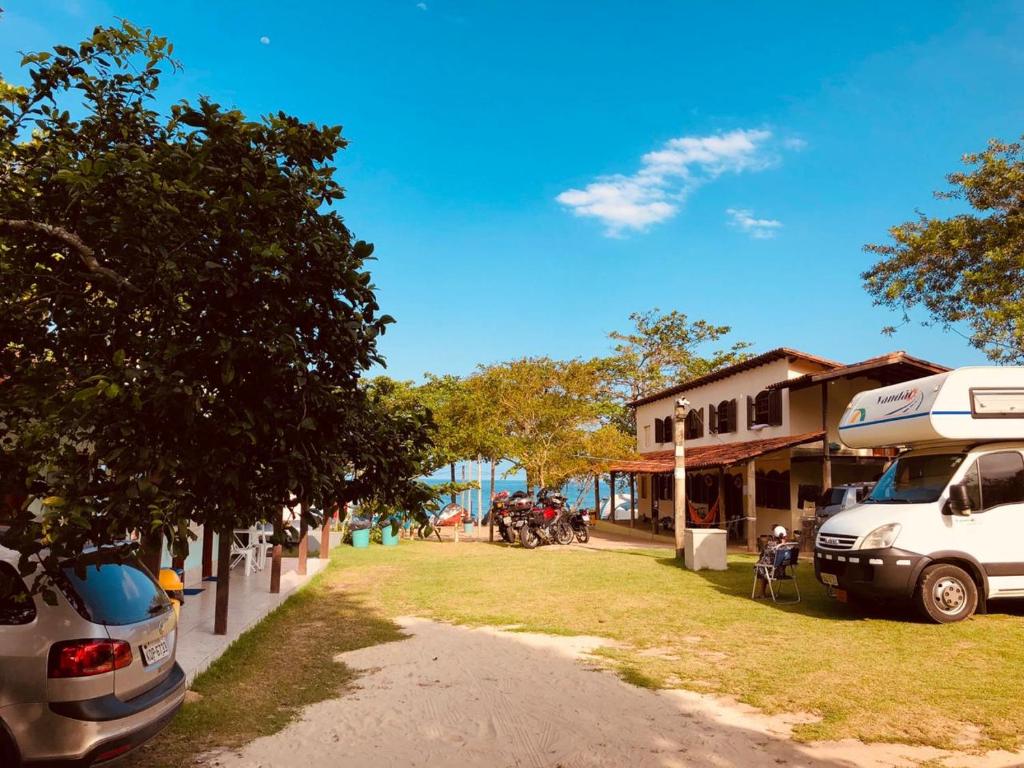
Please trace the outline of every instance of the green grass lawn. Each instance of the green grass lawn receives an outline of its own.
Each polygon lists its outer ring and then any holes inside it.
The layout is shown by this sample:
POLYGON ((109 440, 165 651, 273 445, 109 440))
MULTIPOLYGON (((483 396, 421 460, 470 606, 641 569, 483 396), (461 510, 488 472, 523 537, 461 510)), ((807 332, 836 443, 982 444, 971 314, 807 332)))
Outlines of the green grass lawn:
POLYGON ((784 607, 750 599, 752 557, 730 556, 729 571, 692 573, 679 567, 668 552, 587 550, 577 547, 531 551, 497 545, 403 542, 399 549, 344 550, 332 578, 348 594, 359 596, 389 615, 420 615, 470 625, 515 625, 525 631, 603 636, 618 643, 600 653, 629 682, 650 687, 677 687, 732 696, 770 712, 808 712, 820 716, 820 722, 797 727, 797 738, 809 740, 852 737, 870 741, 893 741, 963 749, 965 734, 982 735, 974 748, 1017 748, 1024 725, 1024 708, 1019 705, 1024 676, 1024 624, 1020 604, 1008 607, 1017 613, 997 613, 950 626, 931 625, 897 612, 867 616, 827 598, 807 562, 800 567, 804 602, 784 607))
POLYGON ((501 545, 403 540, 399 548, 335 548, 329 568, 231 647, 192 687, 203 699, 186 705, 166 732, 129 761, 130 766, 172 768, 210 749, 235 747, 283 728, 306 705, 339 695, 352 680, 352 672, 332 659, 340 652, 401 638, 393 617, 414 614, 469 625, 513 626, 523 631, 604 636, 613 642, 598 653, 628 683, 654 688, 682 688, 732 696, 770 712, 809 712, 822 720, 796 728, 796 737, 804 740, 853 738, 964 748, 964 733, 980 736, 972 749, 1017 748, 1024 728, 1024 709, 1018 704, 1024 679, 1022 606, 950 626, 929 625, 897 614, 864 616, 825 597, 808 563, 800 566, 804 602, 786 607, 750 599, 752 557, 731 555, 729 571, 693 573, 680 568, 667 552, 586 550, 578 546, 542 548, 533 552, 501 545))

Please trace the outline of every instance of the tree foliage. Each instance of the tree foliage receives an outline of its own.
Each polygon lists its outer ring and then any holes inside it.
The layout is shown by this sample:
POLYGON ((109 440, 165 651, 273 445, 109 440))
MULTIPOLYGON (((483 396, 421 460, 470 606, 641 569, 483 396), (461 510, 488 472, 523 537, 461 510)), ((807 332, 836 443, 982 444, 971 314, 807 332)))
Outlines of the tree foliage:
POLYGON ((624 454, 633 439, 607 421, 608 408, 600 396, 602 368, 597 361, 559 361, 544 357, 519 359, 481 369, 478 375, 484 388, 492 399, 496 421, 505 437, 507 457, 515 467, 525 470, 529 486, 560 486, 569 479, 593 472, 595 456, 601 459, 616 458, 624 454))
POLYGON ((971 169, 950 174, 947 178, 952 188, 935 194, 938 198, 964 201, 973 211, 942 219, 919 214, 917 218, 889 229, 892 243, 867 245, 865 249, 881 258, 862 275, 865 286, 877 304, 901 311, 906 323, 912 310, 920 306, 928 315, 928 321, 948 328, 967 326, 970 343, 996 362, 1013 363, 1024 361, 1024 144, 993 141, 984 152, 965 155, 963 160, 971 169))
POLYGON ((424 408, 396 410, 359 384, 362 371, 382 362, 376 342, 392 319, 380 313, 367 265, 374 248, 353 238, 332 206, 344 197, 331 161, 346 146, 339 126, 316 126, 280 112, 256 121, 205 99, 175 104, 165 116, 152 106, 163 71, 176 69, 167 40, 125 22, 118 28, 99 28, 83 43, 25 56, 27 87, 4 89, 0 115, 0 430, 3 437, 1 475, 22 506, 3 543, 29 553, 47 545, 53 559, 76 555, 87 541, 100 544, 123 537, 125 531, 160 532, 182 551, 189 521, 227 528, 269 517, 292 495, 322 508, 407 482, 418 468, 416 453, 429 440, 430 418, 424 408), (46 498, 41 521, 27 511, 28 497, 46 498))

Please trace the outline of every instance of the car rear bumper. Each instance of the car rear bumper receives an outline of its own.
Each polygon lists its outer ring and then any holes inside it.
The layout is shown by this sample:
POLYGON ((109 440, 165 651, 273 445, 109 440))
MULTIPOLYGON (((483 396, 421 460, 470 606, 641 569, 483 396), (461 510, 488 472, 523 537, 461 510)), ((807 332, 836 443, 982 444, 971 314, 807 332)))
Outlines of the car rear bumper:
POLYGON ((910 598, 916 586, 916 577, 927 558, 922 555, 894 548, 875 550, 857 550, 837 551, 815 547, 814 554, 815 576, 821 583, 858 595, 898 598, 910 598), (829 584, 827 577, 823 578, 823 573, 835 577, 836 584, 829 584))
POLYGON ((52 768, 79 768, 119 757, 146 742, 166 726, 178 711, 184 699, 186 687, 185 675, 176 663, 169 677, 156 687, 134 699, 122 702, 111 695, 85 701, 13 705, 0 710, 0 715, 13 733, 25 765, 52 768))

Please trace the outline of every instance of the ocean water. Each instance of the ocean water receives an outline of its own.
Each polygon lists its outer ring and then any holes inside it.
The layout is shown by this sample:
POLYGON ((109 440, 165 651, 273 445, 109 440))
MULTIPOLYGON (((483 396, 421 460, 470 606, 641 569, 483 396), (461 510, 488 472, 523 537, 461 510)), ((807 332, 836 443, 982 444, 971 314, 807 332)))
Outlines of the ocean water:
MULTIPOLYGON (((594 499, 593 485, 571 482, 561 490, 571 506, 593 507, 594 499)), ((525 480, 497 478, 495 482, 495 491, 499 493, 506 490, 510 495, 516 491, 527 491, 525 480)), ((457 501, 475 517, 478 510, 478 491, 474 489, 458 495, 457 501)), ((489 470, 486 466, 482 483, 482 514, 488 510, 491 491, 489 475, 489 470)), ((609 497, 609 484, 603 480, 600 484, 600 493, 602 502, 609 497)), ((433 485, 438 485, 447 481, 443 478, 431 477, 425 481, 433 485)), ((623 488, 619 487, 617 492, 624 493, 623 488)), ((461 471, 457 475, 461 483, 461 471)))

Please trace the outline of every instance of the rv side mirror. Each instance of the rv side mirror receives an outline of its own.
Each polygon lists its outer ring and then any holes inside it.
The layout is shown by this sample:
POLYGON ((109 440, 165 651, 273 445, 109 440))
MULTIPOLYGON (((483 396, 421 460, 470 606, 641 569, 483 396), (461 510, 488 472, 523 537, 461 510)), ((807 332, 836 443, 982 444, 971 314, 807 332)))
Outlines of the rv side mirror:
POLYGON ((965 515, 969 515, 971 511, 971 503, 967 486, 963 484, 955 484, 950 487, 950 502, 952 509, 956 514, 965 515))

